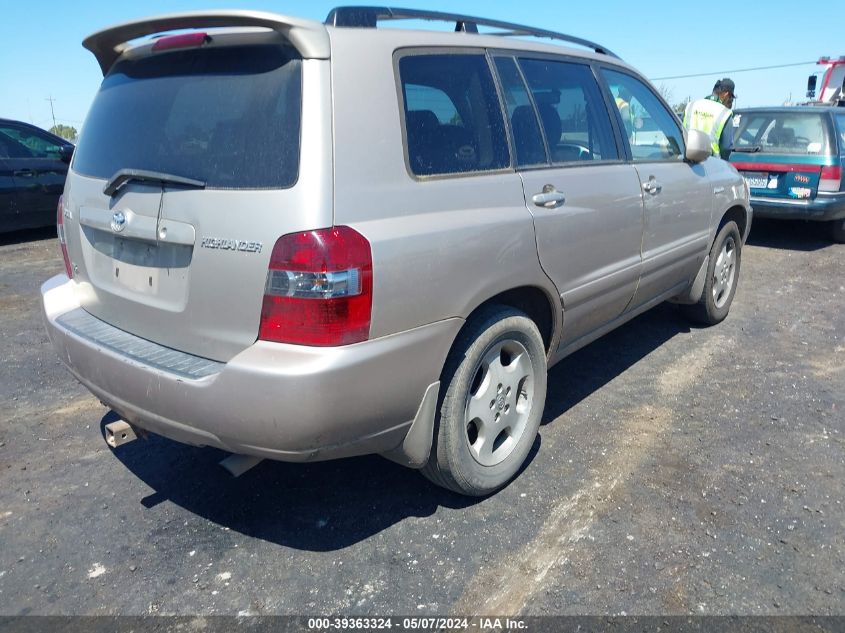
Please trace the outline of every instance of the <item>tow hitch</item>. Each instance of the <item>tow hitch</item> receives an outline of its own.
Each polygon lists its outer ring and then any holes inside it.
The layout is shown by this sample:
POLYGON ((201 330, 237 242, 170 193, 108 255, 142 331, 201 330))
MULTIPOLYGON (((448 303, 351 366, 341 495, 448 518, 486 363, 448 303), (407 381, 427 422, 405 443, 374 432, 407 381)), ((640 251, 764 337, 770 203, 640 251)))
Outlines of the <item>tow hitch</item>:
POLYGON ((105 425, 105 438, 108 445, 113 448, 117 447, 137 439, 136 433, 132 426, 122 419, 105 425))

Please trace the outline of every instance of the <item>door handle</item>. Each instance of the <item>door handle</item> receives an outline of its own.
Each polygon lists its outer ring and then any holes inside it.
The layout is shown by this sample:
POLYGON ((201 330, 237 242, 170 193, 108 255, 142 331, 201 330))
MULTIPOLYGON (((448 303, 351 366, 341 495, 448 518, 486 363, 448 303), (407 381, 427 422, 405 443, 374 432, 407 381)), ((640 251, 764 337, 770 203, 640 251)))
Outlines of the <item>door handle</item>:
POLYGON ((13 171, 13 176, 22 177, 31 177, 35 175, 35 171, 31 169, 27 168, 25 169, 17 170, 13 171))
POLYGON ((646 182, 642 184, 642 187, 645 192, 651 195, 655 195, 659 194, 662 190, 662 186, 652 177, 646 182))
POLYGON ((543 191, 532 196, 532 200, 535 205, 549 209, 560 207, 565 203, 565 195, 555 189, 554 185, 548 184, 543 187, 543 191))

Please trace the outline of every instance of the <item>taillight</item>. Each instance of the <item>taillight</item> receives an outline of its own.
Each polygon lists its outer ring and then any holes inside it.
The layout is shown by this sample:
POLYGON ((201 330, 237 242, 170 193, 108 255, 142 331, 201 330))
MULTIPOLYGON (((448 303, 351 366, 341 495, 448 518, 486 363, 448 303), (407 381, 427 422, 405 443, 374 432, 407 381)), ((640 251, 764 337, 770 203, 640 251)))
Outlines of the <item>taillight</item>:
POLYGON ((60 195, 57 207, 57 229, 58 239, 63 259, 66 272, 69 278, 73 278, 73 273, 67 249, 64 221, 64 213, 63 196, 60 195))
POLYGON ((200 46, 205 43, 212 40, 205 32, 193 32, 162 37, 156 40, 152 47, 152 51, 156 52, 164 50, 168 50, 200 46))
POLYGON ((264 294, 259 332, 259 340, 317 346, 338 346, 364 341, 369 337, 372 301, 372 256, 369 242, 360 233, 347 226, 336 226, 331 228, 288 234, 278 239, 272 251, 264 294))
POLYGON ((819 191, 840 191, 842 173, 841 166, 837 165, 835 166, 824 166, 821 170, 819 185, 819 191))

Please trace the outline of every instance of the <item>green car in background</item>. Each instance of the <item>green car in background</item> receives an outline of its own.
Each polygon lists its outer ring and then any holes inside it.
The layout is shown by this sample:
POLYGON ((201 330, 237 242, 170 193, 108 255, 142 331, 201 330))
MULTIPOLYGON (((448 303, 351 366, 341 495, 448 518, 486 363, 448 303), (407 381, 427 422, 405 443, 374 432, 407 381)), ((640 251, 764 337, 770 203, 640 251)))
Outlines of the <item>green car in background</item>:
POLYGON ((845 108, 812 106, 785 106, 737 110, 734 117, 735 135, 733 152, 729 160, 749 184, 751 202, 755 217, 808 220, 826 222, 833 240, 845 244, 845 182, 842 177, 845 160, 845 108))

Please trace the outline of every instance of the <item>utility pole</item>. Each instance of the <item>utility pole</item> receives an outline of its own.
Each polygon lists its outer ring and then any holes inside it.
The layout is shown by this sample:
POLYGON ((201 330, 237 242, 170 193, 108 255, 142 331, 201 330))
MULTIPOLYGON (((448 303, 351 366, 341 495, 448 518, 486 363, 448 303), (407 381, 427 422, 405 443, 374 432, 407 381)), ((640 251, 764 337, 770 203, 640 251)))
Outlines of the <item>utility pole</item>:
POLYGON ((52 94, 51 96, 44 100, 46 100, 50 102, 53 125, 54 129, 56 127, 56 123, 53 105, 53 102, 56 100, 52 98, 52 94))

